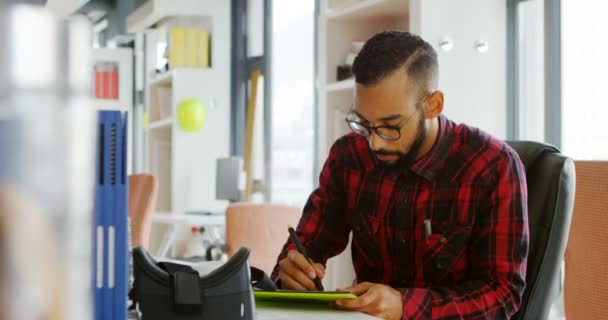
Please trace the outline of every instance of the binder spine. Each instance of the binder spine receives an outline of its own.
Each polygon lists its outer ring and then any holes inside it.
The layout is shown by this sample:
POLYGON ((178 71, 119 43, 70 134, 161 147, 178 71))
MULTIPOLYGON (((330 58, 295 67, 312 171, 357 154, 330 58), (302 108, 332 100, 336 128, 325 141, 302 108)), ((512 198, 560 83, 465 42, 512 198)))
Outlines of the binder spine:
POLYGON ((97 186, 95 200, 94 257, 93 287, 95 291, 95 320, 127 319, 127 303, 129 274, 130 270, 128 245, 128 219, 126 161, 126 116, 118 111, 99 111, 99 123, 97 179, 97 186))

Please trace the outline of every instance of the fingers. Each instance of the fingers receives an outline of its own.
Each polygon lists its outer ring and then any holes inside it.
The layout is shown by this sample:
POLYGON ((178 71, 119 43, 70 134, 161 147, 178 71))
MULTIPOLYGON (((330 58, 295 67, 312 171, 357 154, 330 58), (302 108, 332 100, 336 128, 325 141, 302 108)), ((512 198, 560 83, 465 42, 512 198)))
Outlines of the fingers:
POLYGON ((314 266, 314 268, 316 272, 317 277, 318 277, 321 279, 323 279, 325 274, 325 269, 323 265, 319 263, 315 263, 314 266))
POLYGON ((350 287, 342 288, 338 288, 337 291, 342 291, 349 292, 358 296, 360 296, 366 292, 373 286, 374 286, 374 283, 367 282, 363 282, 350 287))
POLYGON ((356 299, 336 299, 336 306, 341 309, 346 310, 365 312, 368 309, 374 305, 377 299, 377 295, 375 291, 371 290, 360 296, 356 299))
POLYGON ((282 271, 279 271, 279 277, 281 280, 282 284, 285 289, 296 290, 304 291, 308 290, 290 276, 282 271))
POLYGON ((317 277, 317 273, 313 267, 304 256, 300 253, 294 250, 293 250, 288 253, 288 255, 289 259, 303 272, 311 279, 315 279, 317 277))
POLYGON ((303 255, 296 251, 294 250, 288 252, 287 258, 283 259, 279 262, 280 270, 279 275, 286 289, 301 290, 318 290, 313 280, 318 277, 321 279, 325 276, 325 269, 322 264, 314 263, 312 266, 303 255), (284 280, 282 276, 289 277, 290 281, 284 280), (298 286, 291 286, 294 282, 298 286))
POLYGON ((338 309, 355 311, 386 319, 402 319, 403 310, 402 297, 400 292, 388 286, 379 284, 374 284, 370 287, 366 282, 352 287, 349 289, 360 290, 367 288, 367 291, 355 299, 338 299, 335 304, 338 309))
POLYGON ((279 277, 283 282, 285 289, 300 290, 316 290, 316 286, 314 282, 303 272, 298 267, 290 258, 284 258, 279 263, 280 270, 279 271, 279 277), (292 285, 293 282, 297 283, 297 287, 292 285), (288 277, 291 281, 285 281, 288 277))

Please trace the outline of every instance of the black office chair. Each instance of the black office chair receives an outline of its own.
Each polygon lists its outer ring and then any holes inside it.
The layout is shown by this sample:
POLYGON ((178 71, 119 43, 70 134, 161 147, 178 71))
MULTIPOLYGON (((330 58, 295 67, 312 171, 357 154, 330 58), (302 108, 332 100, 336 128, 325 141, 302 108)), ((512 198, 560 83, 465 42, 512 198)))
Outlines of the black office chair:
POLYGON ((528 189, 528 209, 530 236, 530 246, 528 259, 526 280, 527 284, 520 309, 512 318, 516 320, 542 320, 547 319, 552 303, 560 290, 560 271, 568 237, 573 208, 575 187, 575 174, 573 161, 560 153, 558 149, 552 146, 536 142, 514 141, 509 141, 508 144, 517 152, 525 167, 528 189))

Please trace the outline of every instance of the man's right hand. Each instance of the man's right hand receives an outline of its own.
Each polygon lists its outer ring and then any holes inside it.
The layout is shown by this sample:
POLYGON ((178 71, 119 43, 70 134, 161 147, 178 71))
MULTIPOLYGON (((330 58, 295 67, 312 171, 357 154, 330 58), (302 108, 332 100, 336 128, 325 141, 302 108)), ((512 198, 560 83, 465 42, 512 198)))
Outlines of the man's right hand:
POLYGON ((323 279, 325 273, 325 269, 322 264, 318 263, 310 264, 302 254, 295 250, 293 250, 288 252, 287 257, 279 261, 279 276, 283 289, 304 291, 311 290, 318 290, 315 285, 313 279, 317 278, 323 279))

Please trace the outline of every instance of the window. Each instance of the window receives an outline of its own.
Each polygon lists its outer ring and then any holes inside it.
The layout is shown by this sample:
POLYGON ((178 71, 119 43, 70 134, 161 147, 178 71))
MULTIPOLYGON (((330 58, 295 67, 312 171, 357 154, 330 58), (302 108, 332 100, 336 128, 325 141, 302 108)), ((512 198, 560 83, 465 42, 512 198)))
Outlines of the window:
POLYGON ((605 39, 608 28, 608 21, 605 14, 608 10, 608 2, 603 0, 587 1, 568 1, 562 0, 562 66, 563 106, 562 129, 563 152, 574 158, 588 160, 608 159, 608 126, 605 121, 608 117, 608 108, 605 103, 608 96, 607 92, 608 80, 608 61, 606 57, 608 50, 608 43, 605 39))
POLYGON ((271 175, 272 181, 271 197, 274 202, 303 206, 313 187, 314 139, 313 123, 314 113, 314 41, 315 1, 273 1, 272 70, 272 163, 271 175))
POLYGON ((516 69, 517 79, 517 100, 519 112, 517 116, 518 129, 514 136, 519 140, 545 141, 545 110, 544 53, 544 0, 539 0, 520 2, 516 9, 517 20, 516 33, 517 63, 516 69))

